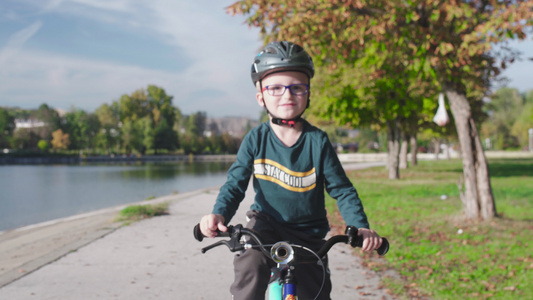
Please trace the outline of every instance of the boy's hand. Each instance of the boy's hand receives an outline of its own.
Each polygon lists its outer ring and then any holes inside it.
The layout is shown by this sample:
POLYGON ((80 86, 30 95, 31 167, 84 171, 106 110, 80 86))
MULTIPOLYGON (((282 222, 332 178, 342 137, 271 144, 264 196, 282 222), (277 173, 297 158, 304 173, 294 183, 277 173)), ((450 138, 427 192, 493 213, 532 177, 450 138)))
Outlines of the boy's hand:
POLYGON ((358 235, 362 237, 363 237, 363 241, 362 250, 366 251, 370 251, 378 249, 381 245, 382 244, 382 240, 380 236, 373 230, 364 228, 359 228, 358 231, 358 235))
POLYGON ((228 230, 226 226, 224 225, 225 219, 222 215, 214 214, 211 214, 203 216, 200 222, 200 229, 202 233, 204 236, 213 238, 217 236, 217 230, 224 232, 228 230))

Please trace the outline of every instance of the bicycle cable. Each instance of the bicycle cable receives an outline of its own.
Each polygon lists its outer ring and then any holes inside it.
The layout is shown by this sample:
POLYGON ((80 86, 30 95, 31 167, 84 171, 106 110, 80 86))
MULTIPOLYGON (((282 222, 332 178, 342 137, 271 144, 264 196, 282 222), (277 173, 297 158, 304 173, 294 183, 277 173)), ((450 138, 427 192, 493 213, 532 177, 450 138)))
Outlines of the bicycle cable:
POLYGON ((296 248, 300 248, 309 252, 314 255, 317 259, 318 260, 317 263, 320 262, 322 268, 323 274, 322 282, 319 290, 317 294, 314 299, 315 300, 317 300, 321 293, 325 284, 326 278, 326 268, 323 260, 322 259, 316 252, 309 248, 299 245, 291 245, 291 246, 296 248))

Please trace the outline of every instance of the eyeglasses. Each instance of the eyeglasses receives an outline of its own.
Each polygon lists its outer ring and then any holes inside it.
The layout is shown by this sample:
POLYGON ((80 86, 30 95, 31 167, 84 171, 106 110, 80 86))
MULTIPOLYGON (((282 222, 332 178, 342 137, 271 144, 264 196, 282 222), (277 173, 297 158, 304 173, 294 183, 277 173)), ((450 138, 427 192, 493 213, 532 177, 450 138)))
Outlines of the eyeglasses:
POLYGON ((271 85, 265 86, 262 90, 263 93, 266 89, 267 90, 269 95, 274 96, 282 96, 285 92, 287 88, 289 89, 292 95, 305 95, 307 94, 309 89, 309 85, 307 84, 293 84, 288 86, 280 85, 271 85))

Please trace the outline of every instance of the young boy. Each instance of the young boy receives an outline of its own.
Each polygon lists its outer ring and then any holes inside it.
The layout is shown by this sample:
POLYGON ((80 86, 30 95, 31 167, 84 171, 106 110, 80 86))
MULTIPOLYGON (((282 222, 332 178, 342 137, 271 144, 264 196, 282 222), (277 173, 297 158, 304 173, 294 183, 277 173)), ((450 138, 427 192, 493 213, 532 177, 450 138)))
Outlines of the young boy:
MULTIPOLYGON (((252 67, 252 79, 257 88, 256 100, 268 112, 270 120, 253 129, 244 139, 238 152, 236 161, 228 172, 228 180, 221 189, 212 213, 203 217, 200 222, 201 231, 205 236, 216 237, 216 230, 227 231, 226 226, 234 215, 244 195, 252 173, 255 193, 255 200, 247 216, 250 220, 246 226, 260 233, 267 243, 286 241, 306 246, 316 251, 321 247, 329 227, 326 215, 324 189, 335 199, 346 224, 359 228, 358 234, 364 238, 363 250, 370 251, 379 248, 382 242, 380 236, 370 228, 362 204, 355 189, 347 177, 326 134, 301 118, 310 101, 310 80, 315 73, 311 57, 298 45, 286 41, 269 43, 255 58, 252 67)), ((256 249, 248 249, 234 258, 235 280, 230 290, 235 300, 264 299, 273 262, 256 249)), ((299 286, 298 294, 300 299, 314 299, 320 289, 323 274, 322 267, 314 264, 298 265, 295 275, 299 286)), ((328 273, 325 285, 318 299, 330 299, 331 284, 328 273)))

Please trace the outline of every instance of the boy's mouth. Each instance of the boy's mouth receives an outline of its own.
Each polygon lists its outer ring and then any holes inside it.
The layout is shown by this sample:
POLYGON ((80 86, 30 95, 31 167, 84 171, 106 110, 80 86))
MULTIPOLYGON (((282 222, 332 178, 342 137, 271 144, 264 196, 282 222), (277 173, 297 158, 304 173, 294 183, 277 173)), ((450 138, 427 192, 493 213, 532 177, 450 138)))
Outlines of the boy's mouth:
POLYGON ((291 107, 295 106, 295 103, 284 103, 279 105, 282 107, 291 107))

